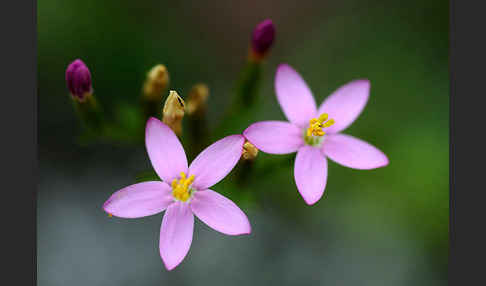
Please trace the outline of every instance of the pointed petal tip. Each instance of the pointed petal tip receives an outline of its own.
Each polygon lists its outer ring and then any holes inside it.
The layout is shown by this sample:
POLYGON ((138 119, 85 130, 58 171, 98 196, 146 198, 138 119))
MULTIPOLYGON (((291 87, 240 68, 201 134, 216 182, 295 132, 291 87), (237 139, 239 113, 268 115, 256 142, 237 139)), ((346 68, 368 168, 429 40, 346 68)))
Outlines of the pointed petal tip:
POLYGON ((107 207, 108 209, 108 204, 110 203, 111 199, 109 199, 103 203, 102 207, 103 211, 107 212, 108 213, 107 207))
POLYGON ((351 83, 355 82, 356 83, 361 83, 365 84, 370 85, 370 80, 366 78, 359 78, 357 79, 356 79, 350 82, 351 83))
POLYGON ((303 197, 304 201, 307 205, 312 206, 316 204, 321 198, 322 197, 314 198, 311 199, 303 197))
POLYGON ((150 126, 152 126, 154 124, 159 124, 166 125, 163 122, 156 118, 151 116, 147 121, 146 123, 145 130, 146 134, 150 126))
POLYGON ((162 122, 160 120, 152 116, 151 115, 147 121, 147 123, 151 122, 155 120, 155 121, 159 121, 162 122))
POLYGON ((170 264, 165 261, 164 260, 162 256, 161 256, 163 264, 167 271, 171 271, 177 267, 180 263, 180 262, 176 264, 170 264))
POLYGON ((251 226, 249 225, 247 230, 241 232, 229 233, 224 233, 225 235, 234 236, 246 235, 250 235, 252 231, 251 226))
POLYGON ((251 228, 249 231, 240 233, 232 234, 232 236, 246 235, 250 235, 251 233, 251 228))
POLYGON ((250 223, 248 223, 248 230, 245 232, 241 233, 241 235, 250 235, 252 231, 252 228, 250 223))
POLYGON ((311 197, 309 195, 305 196, 301 194, 303 193, 299 190, 298 190, 300 195, 301 195, 306 205, 311 206, 315 205, 318 201, 319 202, 322 197, 323 197, 325 189, 320 195, 311 197))
MULTIPOLYGON (((150 127, 154 124, 156 124, 157 119, 153 117, 150 117, 147 121, 145 127, 145 136, 147 137, 150 127)), ((161 122, 160 122, 160 123, 164 124, 161 122)))
POLYGON ((356 79, 350 82, 350 84, 357 84, 361 85, 365 88, 369 90, 371 85, 370 80, 369 80, 365 78, 359 78, 361 79, 356 79))
POLYGON ((246 229, 241 231, 242 232, 226 233, 224 234, 234 236, 245 235, 250 235, 252 231, 251 225, 245 213, 245 215, 247 223, 247 227, 246 229))
POLYGON ((113 199, 113 195, 112 195, 103 203, 102 208, 102 210, 109 215, 113 215, 113 211, 114 212, 111 204, 112 204, 113 199))
POLYGON ((376 168, 381 168, 385 167, 389 165, 389 160, 387 156, 382 152, 383 159, 383 163, 378 165, 376 168))
POLYGON ((288 63, 282 62, 284 63, 280 63, 277 68, 277 72, 282 69, 289 68, 291 69, 291 67, 288 63))

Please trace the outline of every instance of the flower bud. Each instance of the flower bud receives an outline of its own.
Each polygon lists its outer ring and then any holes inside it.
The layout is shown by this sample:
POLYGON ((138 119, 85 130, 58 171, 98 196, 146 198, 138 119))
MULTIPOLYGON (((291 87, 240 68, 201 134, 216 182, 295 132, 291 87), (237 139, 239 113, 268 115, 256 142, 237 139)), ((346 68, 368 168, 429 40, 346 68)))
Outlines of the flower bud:
POLYGON ((73 97, 74 98, 82 101, 92 94, 92 88, 91 75, 89 70, 82 60, 77 59, 67 66, 65 77, 68 89, 73 97))
POLYGON ((269 50, 274 42, 275 34, 275 27, 273 23, 270 19, 266 19, 258 24, 254 30, 252 36, 252 49, 255 54, 261 56, 265 55, 269 50))
POLYGON ((207 106, 207 99, 209 95, 209 90, 206 84, 199 83, 193 86, 189 93, 187 103, 187 109, 188 115, 192 115, 201 116, 205 113, 207 106))
POLYGON ((178 95, 176 91, 171 90, 163 108, 163 122, 173 130, 179 137, 182 133, 182 119, 184 115, 185 105, 184 100, 178 95))
POLYGON ((242 159, 247 160, 253 160, 257 157, 258 153, 258 149, 252 144, 248 141, 246 141, 243 146, 242 157, 242 159))
POLYGON ((146 80, 143 87, 143 92, 146 97, 150 99, 157 99, 161 97, 163 92, 167 87, 169 83, 169 74, 165 66, 161 64, 155 66, 148 72, 146 80))

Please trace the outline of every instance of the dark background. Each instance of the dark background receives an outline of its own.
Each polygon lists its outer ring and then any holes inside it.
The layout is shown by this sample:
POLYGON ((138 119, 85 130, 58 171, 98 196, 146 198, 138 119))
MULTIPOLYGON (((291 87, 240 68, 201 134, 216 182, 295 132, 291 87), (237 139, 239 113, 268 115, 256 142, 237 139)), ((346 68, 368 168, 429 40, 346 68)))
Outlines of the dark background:
MULTIPOLYGON (((288 1, 268 2, 186 1, 177 3, 158 1, 75 1, 46 0, 38 2, 38 83, 40 180, 37 207, 37 272, 39 285, 159 285, 163 283, 178 285, 268 284, 393 285, 445 285, 448 256, 448 146, 449 142, 448 3, 443 1, 340 1, 288 1), (261 203, 240 205, 250 218, 254 232, 249 237, 230 237, 219 234, 197 220, 192 248, 186 258, 172 273, 165 270, 158 254, 158 237, 161 215, 135 220, 109 219, 100 207, 112 192, 134 182, 134 174, 150 167, 144 146, 98 144, 80 147, 77 140, 79 129, 64 82, 64 71, 69 62, 79 57, 90 67, 96 95, 109 114, 120 103, 137 104, 146 71, 157 63, 165 63, 171 75, 171 87, 184 96, 193 84, 202 80, 211 88, 210 125, 217 125, 231 99, 231 89, 245 61, 251 29, 264 18, 272 18, 277 28, 276 42, 266 63, 259 111, 253 120, 284 119, 276 100, 273 88, 275 67, 285 61, 299 71, 313 90, 318 103, 339 86, 355 78, 367 77, 372 84, 370 101, 359 119, 345 132, 369 141, 389 155, 390 166, 372 171, 351 170, 330 162, 327 188, 323 200, 311 207, 305 205, 294 185, 291 166, 254 180, 250 185, 251 192, 270 193, 261 203)), ((222 192, 225 184, 214 188, 222 192)), ((224 194, 233 199, 230 189, 224 194)), ((261 154, 262 161, 271 155, 261 154)))

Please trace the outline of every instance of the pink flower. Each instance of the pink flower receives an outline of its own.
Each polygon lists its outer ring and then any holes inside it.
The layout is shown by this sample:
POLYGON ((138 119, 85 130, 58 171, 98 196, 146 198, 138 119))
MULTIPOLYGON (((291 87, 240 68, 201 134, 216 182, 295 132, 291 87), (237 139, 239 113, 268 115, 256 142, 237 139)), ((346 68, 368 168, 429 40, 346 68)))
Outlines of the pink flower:
POLYGON ((355 80, 339 88, 332 94, 317 108, 311 91, 300 75, 287 64, 281 64, 278 68, 275 78, 275 88, 278 101, 289 122, 279 121, 263 121, 252 124, 242 134, 254 145, 263 152, 274 154, 285 154, 297 152, 294 168, 294 178, 299 192, 307 204, 311 205, 317 202, 323 195, 327 180, 327 157, 339 164, 356 169, 372 169, 386 166, 389 161, 385 154, 370 144, 352 136, 340 133, 356 119, 366 105, 369 95, 370 84, 368 80, 355 80))
POLYGON ((189 167, 183 147, 171 129, 155 118, 149 118, 146 127, 146 146, 150 160, 156 172, 162 180, 139 183, 124 188, 116 192, 104 203, 103 208, 108 214, 123 218, 138 218, 153 215, 166 210, 161 226, 159 246, 161 257, 167 269, 172 270, 182 261, 188 252, 192 241, 195 215, 210 227, 222 233, 229 235, 250 234, 251 227, 247 217, 232 201, 215 192, 209 188, 224 178, 236 165, 242 153, 245 138, 241 135, 234 135, 228 136, 214 143, 201 152, 194 160, 189 167))

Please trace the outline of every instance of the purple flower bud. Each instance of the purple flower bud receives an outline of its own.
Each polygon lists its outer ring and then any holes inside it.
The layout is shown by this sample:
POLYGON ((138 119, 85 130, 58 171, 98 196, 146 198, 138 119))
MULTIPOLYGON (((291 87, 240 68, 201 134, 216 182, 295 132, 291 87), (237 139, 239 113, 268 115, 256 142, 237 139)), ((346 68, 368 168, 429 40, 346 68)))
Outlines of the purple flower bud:
POLYGON ((273 23, 270 19, 266 19, 258 24, 254 30, 252 36, 252 47, 254 52, 259 54, 263 54, 267 52, 270 48, 273 43, 275 36, 275 27, 273 23))
POLYGON ((86 95, 92 93, 92 88, 91 75, 89 70, 82 60, 77 59, 71 63, 67 68, 65 77, 66 77, 67 86, 72 96, 76 97, 82 101, 86 95))

